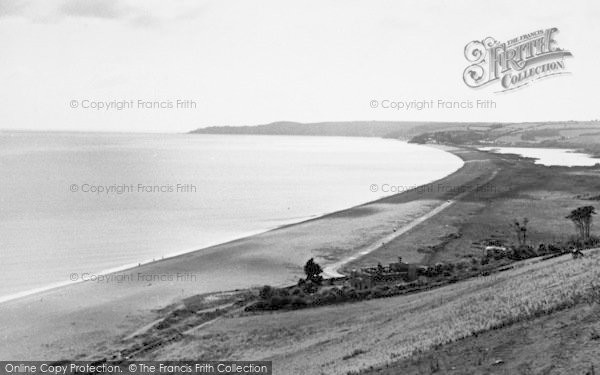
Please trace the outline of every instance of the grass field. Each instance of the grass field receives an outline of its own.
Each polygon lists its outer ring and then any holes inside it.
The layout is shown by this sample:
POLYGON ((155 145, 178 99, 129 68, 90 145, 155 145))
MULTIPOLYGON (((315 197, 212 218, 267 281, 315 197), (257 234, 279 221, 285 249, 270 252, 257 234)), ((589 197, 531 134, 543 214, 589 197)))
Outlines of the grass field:
POLYGON ((277 374, 340 374, 386 365, 442 344, 449 343, 472 335, 548 314, 587 302, 598 292, 600 276, 600 253, 594 252, 581 260, 565 256, 541 262, 529 261, 516 269, 491 276, 473 279, 436 290, 419 294, 305 310, 234 317, 220 320, 187 337, 183 340, 151 354, 152 358, 165 359, 254 359, 273 360, 277 374))
POLYGON ((595 156, 600 156, 600 121, 593 121, 538 122, 526 123, 504 123, 475 126, 471 124, 458 123, 432 126, 423 126, 415 127, 412 133, 413 141, 420 143, 433 140, 437 140, 443 143, 462 144, 479 144, 503 146, 571 148, 587 152, 595 156))
MULTIPOLYGON (((410 254, 409 259, 419 259, 422 263, 451 262, 481 256, 486 243, 490 241, 498 241, 507 246, 517 243, 513 226, 515 220, 529 219, 528 238, 531 245, 536 248, 542 243, 546 244, 564 241, 575 235, 573 224, 564 217, 576 207, 594 204, 587 198, 600 194, 600 169, 593 168, 544 167, 509 156, 489 155, 487 160, 468 162, 470 168, 486 168, 497 171, 496 177, 486 185, 463 198, 450 208, 440 213, 412 231, 387 244, 380 249, 347 265, 346 270, 381 263, 386 264, 396 260, 398 256, 410 254)), ((476 180, 470 184, 478 184, 476 180)))

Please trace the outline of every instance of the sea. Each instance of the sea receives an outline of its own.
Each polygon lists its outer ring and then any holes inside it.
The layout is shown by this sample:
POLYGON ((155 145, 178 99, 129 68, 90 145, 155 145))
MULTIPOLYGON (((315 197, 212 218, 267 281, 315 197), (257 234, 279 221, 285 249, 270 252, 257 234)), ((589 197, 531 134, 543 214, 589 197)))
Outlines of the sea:
POLYGON ((95 275, 162 259, 277 228, 378 199, 398 191, 437 180, 459 169, 463 163, 458 157, 436 148, 405 143, 399 140, 372 138, 234 135, 147 134, 0 131, 0 302, 73 282, 80 282, 84 274, 95 275))

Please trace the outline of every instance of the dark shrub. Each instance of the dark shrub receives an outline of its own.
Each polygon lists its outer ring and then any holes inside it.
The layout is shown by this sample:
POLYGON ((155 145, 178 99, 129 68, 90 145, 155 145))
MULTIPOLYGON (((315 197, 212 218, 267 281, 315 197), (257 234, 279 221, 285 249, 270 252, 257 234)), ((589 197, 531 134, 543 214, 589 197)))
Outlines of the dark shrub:
POLYGON ((368 289, 364 290, 361 290, 357 292, 359 299, 368 299, 370 295, 371 291, 368 289))
POLYGON ((290 303, 291 299, 288 297, 282 297, 274 295, 270 299, 268 303, 272 309, 279 309, 284 307, 290 303))
POLYGON ((464 270, 468 268, 469 263, 464 261, 462 261, 456 264, 456 269, 460 271, 464 270))
POLYGON ((254 303, 246 307, 245 307, 244 311, 254 311, 265 310, 269 308, 270 308, 270 306, 267 302, 263 301, 258 301, 254 303))
POLYGON ((385 286, 377 286, 372 289, 371 288, 370 297, 373 298, 379 298, 385 295, 389 289, 389 287, 385 286))
POLYGON ((330 293, 335 296, 335 297, 338 301, 342 301, 346 299, 345 296, 345 294, 343 290, 339 288, 332 288, 331 290, 330 288, 330 293))
POLYGON ((428 274, 429 268, 426 266, 419 266, 417 269, 417 275, 420 276, 426 276, 428 274))
POLYGON ((259 292, 259 297, 264 300, 268 300, 269 299, 273 296, 274 292, 274 288, 268 285, 264 285, 259 292))
POLYGON ((330 292, 332 291, 323 291, 319 293, 318 293, 313 296, 313 303, 317 305, 325 305, 330 304, 335 302, 337 298, 337 294, 330 292))
POLYGON ((499 260, 503 259, 506 255, 504 252, 495 252, 493 255, 494 260, 499 260))
POLYGON ((548 247, 548 251, 552 253, 561 253, 562 251, 562 249, 554 244, 549 244, 548 247))
POLYGON ((355 300, 359 298, 358 294, 354 288, 349 288, 344 292, 347 299, 351 300, 355 300))
POLYGON ((295 308, 299 308, 304 307, 308 305, 308 301, 305 298, 297 296, 293 296, 291 300, 291 306, 295 308))
POLYGON ((311 281, 307 281, 302 287, 302 289, 305 293, 310 294, 316 293, 319 289, 319 285, 311 281))

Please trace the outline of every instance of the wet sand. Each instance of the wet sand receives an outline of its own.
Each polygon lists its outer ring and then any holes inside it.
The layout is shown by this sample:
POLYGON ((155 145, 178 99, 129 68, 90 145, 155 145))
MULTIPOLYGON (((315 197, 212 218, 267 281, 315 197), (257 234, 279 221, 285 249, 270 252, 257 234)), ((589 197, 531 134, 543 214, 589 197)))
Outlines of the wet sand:
MULTIPOLYGON (((432 189, 425 191, 411 191, 300 223, 276 229, 272 231, 123 271, 97 282, 89 281, 48 291, 0 304, 0 336, 5 344, 0 347, 0 360, 43 360, 76 359, 117 345, 120 339, 156 318, 158 310, 185 297, 203 293, 246 288, 265 284, 280 285, 296 282, 303 274, 302 266, 311 256, 324 266, 337 262, 388 237, 396 229, 404 227, 458 195, 456 190, 432 189)), ((448 147, 442 147, 465 160, 465 165, 455 173, 431 185, 457 187, 485 180, 494 172, 494 166, 486 160, 491 156, 480 152, 448 147)), ((409 262, 419 261, 416 254, 402 254, 409 262)))

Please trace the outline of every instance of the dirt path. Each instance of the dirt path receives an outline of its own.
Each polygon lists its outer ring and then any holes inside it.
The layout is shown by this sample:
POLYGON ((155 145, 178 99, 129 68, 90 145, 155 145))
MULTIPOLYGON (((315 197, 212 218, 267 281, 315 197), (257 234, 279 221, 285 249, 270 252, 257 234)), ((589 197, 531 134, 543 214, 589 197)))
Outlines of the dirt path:
MULTIPOLYGON (((376 242, 347 257, 340 260, 325 267, 323 273, 325 278, 343 277, 344 275, 339 272, 340 269, 347 264, 361 257, 371 253, 379 249, 412 229, 443 211, 477 189, 480 185, 472 188, 457 195, 454 199, 448 200, 422 216, 415 219, 406 225, 398 229, 394 232, 382 238, 376 242)), ((484 185, 492 181, 497 176, 498 172, 496 169, 481 185, 484 185)))

